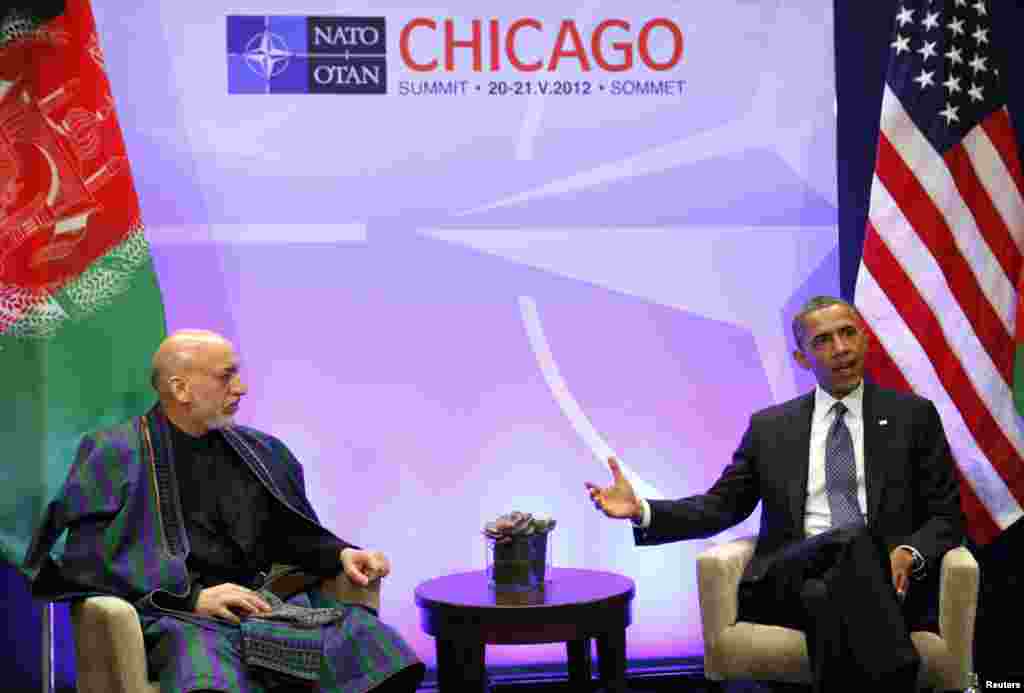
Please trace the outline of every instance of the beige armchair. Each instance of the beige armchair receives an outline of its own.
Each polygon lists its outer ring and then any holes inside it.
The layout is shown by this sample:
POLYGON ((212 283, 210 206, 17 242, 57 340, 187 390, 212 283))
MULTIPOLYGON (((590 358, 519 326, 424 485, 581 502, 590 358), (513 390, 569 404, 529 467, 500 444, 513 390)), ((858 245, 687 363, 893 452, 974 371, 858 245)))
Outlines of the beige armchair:
MULTIPOLYGON (((148 681, 142 631, 135 608, 131 603, 114 596, 96 596, 80 601, 71 608, 71 616, 74 635, 78 693, 159 693, 159 684, 148 681)), ((380 580, 375 580, 367 588, 356 586, 342 573, 338 577, 323 581, 320 587, 342 602, 360 604, 379 610, 380 602, 380 580)), ((315 582, 300 574, 286 573, 271 582, 270 589, 284 599, 312 586, 315 582)))
MULTIPOLYGON (((712 680, 747 679, 809 684, 812 680, 804 632, 782 627, 737 621, 739 583, 745 568, 754 553, 755 538, 747 537, 711 547, 697 556, 698 587, 703 629, 705 677, 712 680)), ((928 632, 911 632, 911 639, 923 659, 917 687, 939 690, 967 689, 972 668, 972 651, 979 582, 979 566, 967 549, 959 547, 945 554, 941 565, 939 619, 940 635, 928 632)))

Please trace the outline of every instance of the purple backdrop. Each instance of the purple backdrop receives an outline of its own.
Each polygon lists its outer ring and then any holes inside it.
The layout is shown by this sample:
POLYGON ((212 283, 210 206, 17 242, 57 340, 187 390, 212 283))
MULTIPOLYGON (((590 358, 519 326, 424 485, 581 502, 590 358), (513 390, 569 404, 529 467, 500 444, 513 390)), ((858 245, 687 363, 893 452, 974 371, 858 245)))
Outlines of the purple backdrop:
MULTIPOLYGON (((628 634, 630 658, 700 654, 693 558, 706 542, 635 550, 628 527, 600 518, 586 501, 582 481, 607 478, 594 441, 565 412, 582 412, 600 443, 613 450, 653 492, 672 497, 704 490, 727 461, 753 409, 790 397, 811 384, 789 359, 788 316, 804 297, 838 292, 832 11, 808 0, 786 3, 730 1, 703 8, 656 0, 631 17, 616 3, 588 2, 552 15, 548 3, 524 2, 509 16, 506 5, 459 2, 439 8, 321 6, 311 13, 386 17, 389 92, 385 95, 229 95, 225 18, 237 10, 220 0, 183 4, 163 0, 132 9, 110 0, 93 1, 164 293, 170 329, 198 326, 221 330, 238 342, 250 391, 239 419, 280 436, 305 464, 311 497, 325 522, 345 539, 387 551, 395 567, 384 594, 384 614, 432 665, 433 641, 420 632, 411 594, 417 582, 447 572, 483 567, 483 521, 513 509, 550 513, 560 521, 554 535, 555 564, 620 571, 638 581, 635 621, 628 634), (400 28, 418 16, 455 20, 465 35, 470 19, 537 17, 546 29, 522 43, 524 53, 551 43, 563 16, 575 18, 584 34, 605 18, 625 17, 636 30, 652 17, 670 17, 685 37, 684 59, 670 71, 654 73, 639 63, 628 73, 584 72, 570 59, 555 73, 416 73, 401 63, 400 28), (490 83, 555 80, 591 83, 593 94, 562 96, 489 96, 490 83), (402 96, 397 85, 459 79, 484 88, 464 95, 402 96), (682 93, 612 96, 611 82, 684 80, 682 93), (552 389, 541 370, 554 365, 568 390, 552 389)), ((492 648, 489 662, 562 661, 563 647, 492 648)), ((247 4, 249 14, 288 15, 287 4, 247 4)), ((666 34, 658 33, 650 49, 664 58, 666 34)), ((755 532, 755 517, 729 535, 755 532)))

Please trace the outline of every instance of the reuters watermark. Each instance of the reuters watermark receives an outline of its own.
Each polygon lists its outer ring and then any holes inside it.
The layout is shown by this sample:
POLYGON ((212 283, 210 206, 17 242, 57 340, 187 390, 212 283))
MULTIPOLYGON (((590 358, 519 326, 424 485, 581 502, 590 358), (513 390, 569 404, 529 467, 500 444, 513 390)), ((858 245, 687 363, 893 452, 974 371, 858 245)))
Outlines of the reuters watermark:
POLYGON ((1022 684, 1020 681, 1007 679, 995 679, 983 678, 980 682, 977 690, 1022 690, 1022 684))

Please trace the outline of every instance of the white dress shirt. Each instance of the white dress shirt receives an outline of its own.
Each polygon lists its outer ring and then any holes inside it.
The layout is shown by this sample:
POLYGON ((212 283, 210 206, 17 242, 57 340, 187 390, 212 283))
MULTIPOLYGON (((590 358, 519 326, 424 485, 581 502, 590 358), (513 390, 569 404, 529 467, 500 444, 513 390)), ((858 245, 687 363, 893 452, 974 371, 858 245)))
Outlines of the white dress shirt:
POLYGON ((841 400, 847 409, 844 419, 852 439, 854 455, 857 490, 857 501, 863 518, 867 506, 864 455, 863 380, 854 390, 839 401, 819 386, 815 390, 815 403, 812 415, 804 527, 807 538, 832 528, 832 522, 826 487, 825 457, 828 433, 836 417, 834 405, 841 400))

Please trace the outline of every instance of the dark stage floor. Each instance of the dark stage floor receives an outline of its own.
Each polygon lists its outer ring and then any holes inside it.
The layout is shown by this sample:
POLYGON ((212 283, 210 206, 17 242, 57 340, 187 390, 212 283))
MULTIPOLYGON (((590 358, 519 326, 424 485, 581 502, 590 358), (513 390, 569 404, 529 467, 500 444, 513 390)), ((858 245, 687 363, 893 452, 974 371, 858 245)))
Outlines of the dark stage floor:
MULTIPOLYGON (((774 686, 752 682, 730 682, 726 684, 706 680, 703 675, 702 658, 693 658, 646 662, 642 666, 630 668, 627 674, 628 693, 702 693, 709 692, 747 693, 775 691, 779 693, 810 693, 810 687, 781 685, 774 686)), ((504 669, 489 672, 491 677, 489 693, 579 693, 569 683, 564 668, 552 667, 504 669)), ((437 693, 436 682, 433 677, 433 672, 429 672, 419 693, 437 693)), ((591 691, 602 691, 595 679, 591 691)), ((592 670, 596 671, 596 661, 592 670)))

